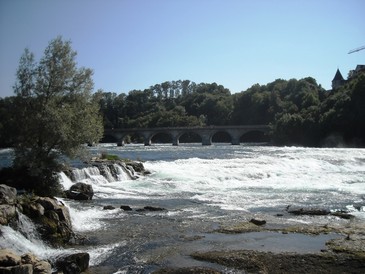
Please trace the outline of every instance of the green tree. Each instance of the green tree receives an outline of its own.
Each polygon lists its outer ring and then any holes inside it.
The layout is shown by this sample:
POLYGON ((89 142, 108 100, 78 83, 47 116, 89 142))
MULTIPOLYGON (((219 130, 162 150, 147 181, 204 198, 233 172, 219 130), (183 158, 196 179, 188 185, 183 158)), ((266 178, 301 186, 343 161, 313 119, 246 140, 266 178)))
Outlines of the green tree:
POLYGON ((14 141, 15 154, 14 167, 26 169, 30 176, 37 177, 40 183, 39 190, 48 193, 52 191, 52 186, 46 185, 54 180, 54 172, 58 170, 60 157, 67 156, 73 158, 80 155, 84 151, 82 144, 98 142, 102 136, 103 132, 102 118, 99 114, 99 107, 97 101, 93 99, 92 92, 93 87, 92 70, 85 68, 77 68, 75 58, 77 53, 71 49, 71 41, 63 41, 60 36, 50 42, 39 62, 34 62, 34 56, 27 48, 21 58, 17 72, 17 81, 14 87, 14 91, 16 95, 14 103, 14 115, 16 122, 15 126, 16 137, 14 141))

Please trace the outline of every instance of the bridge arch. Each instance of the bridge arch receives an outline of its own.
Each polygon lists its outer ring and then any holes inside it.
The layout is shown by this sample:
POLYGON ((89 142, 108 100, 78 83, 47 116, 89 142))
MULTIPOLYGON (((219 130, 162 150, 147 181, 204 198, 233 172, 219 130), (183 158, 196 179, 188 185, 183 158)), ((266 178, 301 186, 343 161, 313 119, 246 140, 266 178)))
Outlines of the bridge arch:
POLYGON ((166 136, 170 136, 173 145, 179 145, 180 139, 183 136, 194 135, 195 141, 198 135, 201 140, 202 145, 211 145, 215 138, 219 139, 219 135, 224 135, 223 141, 228 141, 229 138, 232 145, 238 145, 248 139, 246 138, 256 138, 256 142, 266 141, 269 138, 265 134, 269 132, 269 125, 249 125, 243 126, 239 126, 217 126, 195 127, 176 127, 154 128, 145 128, 123 129, 108 129, 104 131, 106 137, 110 135, 118 140, 118 145, 123 145, 127 136, 132 136, 131 141, 143 141, 144 145, 148 146, 152 144, 152 139, 160 134, 164 134, 166 136), (137 135, 141 137, 134 138, 132 137, 137 135))
POLYGON ((171 143, 173 140, 173 135, 172 137, 171 133, 165 131, 161 131, 159 132, 154 133, 150 136, 151 142, 152 143, 171 143))
POLYGON ((196 132, 188 130, 187 131, 183 131, 177 135, 177 146, 180 142, 183 143, 193 143, 202 142, 202 138, 200 134, 196 132))
POLYGON ((223 130, 221 131, 217 131, 212 134, 211 138, 211 142, 214 143, 232 143, 232 135, 228 132, 223 130))
POLYGON ((250 143, 254 142, 258 143, 263 142, 269 142, 270 140, 270 139, 267 133, 261 130, 251 130, 253 131, 249 131, 241 135, 240 140, 241 143, 250 143))

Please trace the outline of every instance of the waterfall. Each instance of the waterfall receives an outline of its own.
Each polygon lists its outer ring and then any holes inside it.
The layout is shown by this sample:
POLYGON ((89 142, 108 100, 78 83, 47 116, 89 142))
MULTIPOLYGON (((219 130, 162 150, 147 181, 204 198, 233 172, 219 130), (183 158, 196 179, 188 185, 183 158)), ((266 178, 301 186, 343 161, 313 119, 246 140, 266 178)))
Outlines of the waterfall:
POLYGON ((115 164, 100 164, 96 166, 92 166, 83 168, 73 168, 70 173, 70 178, 63 172, 59 172, 59 180, 64 189, 69 189, 73 184, 77 182, 81 182, 93 185, 103 185, 107 184, 111 182, 120 181, 124 181, 129 180, 135 177, 133 169, 131 170, 123 164, 113 163, 115 164))
POLYGON ((20 212, 18 212, 19 219, 17 225, 17 230, 15 230, 9 226, 1 226, 0 241, 0 248, 7 248, 15 251, 16 253, 21 254, 27 253, 29 252, 34 254, 38 257, 42 259, 48 259, 57 255, 64 253, 64 251, 55 249, 52 248, 42 241, 38 234, 35 226, 33 222, 26 216, 20 212))

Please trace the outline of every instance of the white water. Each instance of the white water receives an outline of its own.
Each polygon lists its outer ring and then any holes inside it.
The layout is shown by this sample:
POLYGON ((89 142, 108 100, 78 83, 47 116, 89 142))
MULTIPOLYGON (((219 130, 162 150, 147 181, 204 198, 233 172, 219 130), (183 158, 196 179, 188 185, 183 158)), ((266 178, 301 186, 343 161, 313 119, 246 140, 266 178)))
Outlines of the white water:
POLYGON ((19 218, 18 229, 16 230, 8 226, 1 226, 0 247, 5 248, 11 249, 19 254, 22 254, 30 252, 34 254, 38 257, 42 259, 48 259, 60 254, 66 253, 62 250, 52 248, 44 243, 40 238, 36 231, 35 225, 33 223, 28 217, 18 212, 19 218))
MULTIPOLYGON (((96 240, 96 244, 82 249, 90 253, 92 265, 113 265, 121 270, 128 265, 140 266, 147 264, 143 254, 155 249, 149 246, 177 244, 169 238, 179 238, 179 234, 171 236, 172 233, 188 233, 183 229, 195 231, 199 235, 199 229, 188 227, 197 223, 202 226, 210 222, 242 219, 245 214, 259 215, 272 220, 275 213, 282 213, 288 205, 304 207, 315 207, 333 210, 347 210, 356 217, 356 222, 365 222, 365 149, 322 149, 287 147, 280 148, 276 147, 216 146, 207 147, 199 146, 182 146, 176 147, 160 145, 150 147, 136 146, 117 147, 109 146, 92 148, 93 153, 105 152, 133 159, 147 159, 144 165, 152 174, 132 181, 129 172, 118 167, 118 180, 110 176, 103 177, 97 168, 75 169, 74 174, 75 180, 91 184, 94 190, 94 197, 92 202, 82 202, 63 200, 70 210, 74 230, 96 240), (166 207, 168 211, 160 213, 128 213, 119 209, 119 205, 131 205, 134 209, 149 205, 166 207), (114 205, 117 209, 108 211, 102 210, 103 205, 114 205), (167 228, 172 224, 182 224, 177 228, 167 228)), ((37 254, 47 254, 49 247, 26 241, 21 234, 8 228, 1 228, 6 239, 16 238, 14 245, 25 244, 16 248, 24 250, 28 249, 37 254)), ((324 223, 348 222, 334 217, 307 217, 287 216, 277 222, 324 223)), ((74 183, 65 174, 61 173, 60 180, 66 190, 74 183)))

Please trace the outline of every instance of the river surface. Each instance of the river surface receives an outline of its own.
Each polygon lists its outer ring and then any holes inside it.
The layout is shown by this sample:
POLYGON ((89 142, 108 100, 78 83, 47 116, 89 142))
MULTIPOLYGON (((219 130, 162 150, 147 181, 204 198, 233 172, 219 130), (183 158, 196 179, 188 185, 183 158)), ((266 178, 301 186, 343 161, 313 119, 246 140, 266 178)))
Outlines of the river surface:
MULTIPOLYGON (((203 146, 199 144, 184 144, 177 146, 157 144, 152 146, 132 145, 117 147, 113 144, 104 144, 89 149, 94 156, 103 153, 115 154, 122 158, 144 161, 144 167, 152 173, 132 181, 121 177, 120 181, 107 181, 99 175, 90 173, 83 181, 92 184, 95 193, 92 201, 80 202, 63 199, 70 209, 74 230, 85 236, 85 246, 77 246, 72 250, 84 250, 91 254, 91 265, 101 273, 149 273, 162 267, 180 266, 202 266, 210 264, 193 260, 188 255, 195 251, 230 249, 255 249, 275 252, 282 251, 310 252, 324 247, 314 246, 322 241, 308 241, 309 236, 286 237, 280 240, 280 235, 268 233, 253 233, 233 235, 211 233, 222 225, 247 221, 253 218, 263 219, 272 224, 328 224, 349 222, 333 216, 313 217, 306 216, 298 217, 286 213, 286 207, 312 207, 333 210, 346 210, 355 216, 355 222, 365 222, 365 149, 277 147, 254 145, 241 145, 217 144, 210 146, 203 146), (146 206, 163 207, 164 211, 149 212, 137 211, 146 206), (121 204, 130 206, 133 210, 128 212, 120 209, 121 204), (103 210, 104 205, 111 205, 116 208, 112 210, 103 210)), ((3 165, 10 161, 10 150, 1 150, 0 160, 3 165)), ((67 188, 73 183, 61 174, 61 183, 67 188)), ((16 238, 21 236, 12 231, 6 231, 5 236, 16 238)), ((42 246, 38 253, 62 252, 48 248, 45 252, 42 246)), ((225 273, 234 273, 233 269, 221 269, 225 273)), ((322 234, 323 245, 328 238, 322 234)), ((82 167, 78 162, 73 164, 82 167)))

